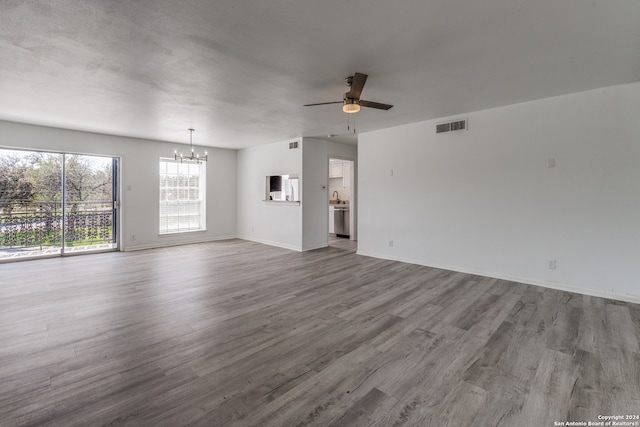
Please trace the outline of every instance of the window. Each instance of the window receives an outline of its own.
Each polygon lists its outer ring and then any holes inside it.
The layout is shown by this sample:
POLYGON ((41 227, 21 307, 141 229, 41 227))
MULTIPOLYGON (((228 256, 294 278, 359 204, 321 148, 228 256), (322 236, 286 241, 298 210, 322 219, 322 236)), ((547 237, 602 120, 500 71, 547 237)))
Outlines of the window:
POLYGON ((159 233, 162 234, 206 230, 206 163, 181 162, 171 159, 160 159, 159 166, 159 183, 160 195, 159 218, 159 233))

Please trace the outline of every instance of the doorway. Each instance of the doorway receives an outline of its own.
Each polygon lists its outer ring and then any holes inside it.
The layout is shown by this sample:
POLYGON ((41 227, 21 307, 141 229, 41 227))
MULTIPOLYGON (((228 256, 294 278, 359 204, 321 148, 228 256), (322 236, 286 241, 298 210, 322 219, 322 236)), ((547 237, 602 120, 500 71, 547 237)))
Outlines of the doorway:
POLYGON ((356 234, 355 207, 356 209, 355 196, 355 162, 349 159, 337 158, 331 157, 329 161, 328 187, 329 191, 329 205, 328 209, 329 235, 328 241, 330 246, 355 248, 356 234))
POLYGON ((14 260, 118 249, 117 229, 118 223, 118 159, 111 157, 48 152, 0 149, 0 261, 14 260))

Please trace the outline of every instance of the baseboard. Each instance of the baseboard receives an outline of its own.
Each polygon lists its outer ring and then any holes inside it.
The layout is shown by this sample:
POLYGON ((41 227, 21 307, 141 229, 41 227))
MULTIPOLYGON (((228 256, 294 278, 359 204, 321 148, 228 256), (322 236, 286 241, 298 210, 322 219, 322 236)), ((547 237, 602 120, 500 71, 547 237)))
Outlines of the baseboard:
POLYGON ((122 250, 126 252, 153 249, 167 247, 186 245, 193 244, 212 242, 216 241, 236 239, 236 236, 215 236, 217 237, 212 237, 197 239, 186 241, 169 241, 152 244, 144 245, 128 246, 122 250))
POLYGON ((272 246, 278 247, 295 251, 300 252, 308 251, 318 249, 324 248, 328 247, 328 243, 319 244, 314 246, 304 248, 291 245, 284 244, 277 242, 261 239, 252 238, 244 236, 240 236, 236 237, 239 239, 250 241, 267 245, 272 246))
POLYGON ((596 297, 615 300, 632 303, 640 304, 640 296, 603 291, 586 288, 555 282, 550 282, 527 278, 511 276, 447 265, 429 264, 416 260, 400 257, 381 256, 381 255, 358 250, 356 254, 369 257, 413 264, 429 267, 447 270, 510 281, 547 288, 596 297))
POLYGON ((309 247, 304 248, 303 251, 309 251, 318 249, 325 248, 329 246, 328 243, 324 243, 320 244, 309 247))
POLYGON ((245 236, 239 236, 236 238, 240 239, 250 241, 267 245, 295 251, 299 252, 303 251, 301 247, 297 246, 289 245, 278 242, 271 241, 262 239, 258 239, 245 236))

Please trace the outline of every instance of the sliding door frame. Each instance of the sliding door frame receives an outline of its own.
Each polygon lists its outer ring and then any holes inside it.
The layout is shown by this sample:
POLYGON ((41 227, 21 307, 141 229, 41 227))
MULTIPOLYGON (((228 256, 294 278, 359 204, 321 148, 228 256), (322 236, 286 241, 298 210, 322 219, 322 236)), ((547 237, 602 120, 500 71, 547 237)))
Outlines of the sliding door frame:
POLYGON ((122 250, 122 230, 120 225, 122 224, 121 194, 122 194, 120 186, 121 180, 120 174, 122 169, 121 167, 122 157, 105 154, 84 153, 43 149, 34 149, 22 147, 16 147, 0 146, 0 149, 15 151, 61 155, 61 184, 62 182, 61 195, 62 216, 61 225, 61 238, 60 253, 45 255, 24 257, 5 259, 0 259, 0 263, 26 261, 30 260, 52 258, 120 251, 122 250), (112 172, 111 197, 112 224, 111 229, 113 247, 109 248, 81 251, 65 252, 66 242, 67 204, 66 162, 68 155, 108 158, 112 159, 111 174, 112 172))
MULTIPOLYGON (((62 246, 60 256, 70 256, 90 254, 120 251, 121 249, 120 214, 120 197, 119 176, 121 157, 115 156, 95 154, 86 154, 71 152, 59 152, 63 156, 62 167, 62 187, 63 201, 62 246), (112 160, 111 171, 112 176, 111 193, 112 228, 111 232, 112 236, 112 243, 116 244, 113 248, 97 249, 73 252, 66 252, 65 227, 67 219, 67 194, 66 165, 67 155, 72 155, 92 157, 108 158, 112 160)), ((52 151, 41 151, 50 153, 52 151)))

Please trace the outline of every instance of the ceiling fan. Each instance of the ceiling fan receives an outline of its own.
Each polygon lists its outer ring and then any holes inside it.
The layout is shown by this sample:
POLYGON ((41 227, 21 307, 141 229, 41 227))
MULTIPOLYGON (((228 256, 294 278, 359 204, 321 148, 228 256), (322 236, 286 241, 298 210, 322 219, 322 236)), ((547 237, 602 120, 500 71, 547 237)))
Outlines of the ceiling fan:
POLYGON ((363 100, 360 99, 361 93, 368 76, 368 75, 356 72, 353 76, 350 76, 345 79, 345 84, 350 87, 350 91, 345 93, 342 101, 328 102, 302 105, 305 106, 312 106, 343 103, 343 111, 350 114, 359 112, 361 107, 366 107, 384 110, 388 110, 394 106, 392 105, 363 100))

